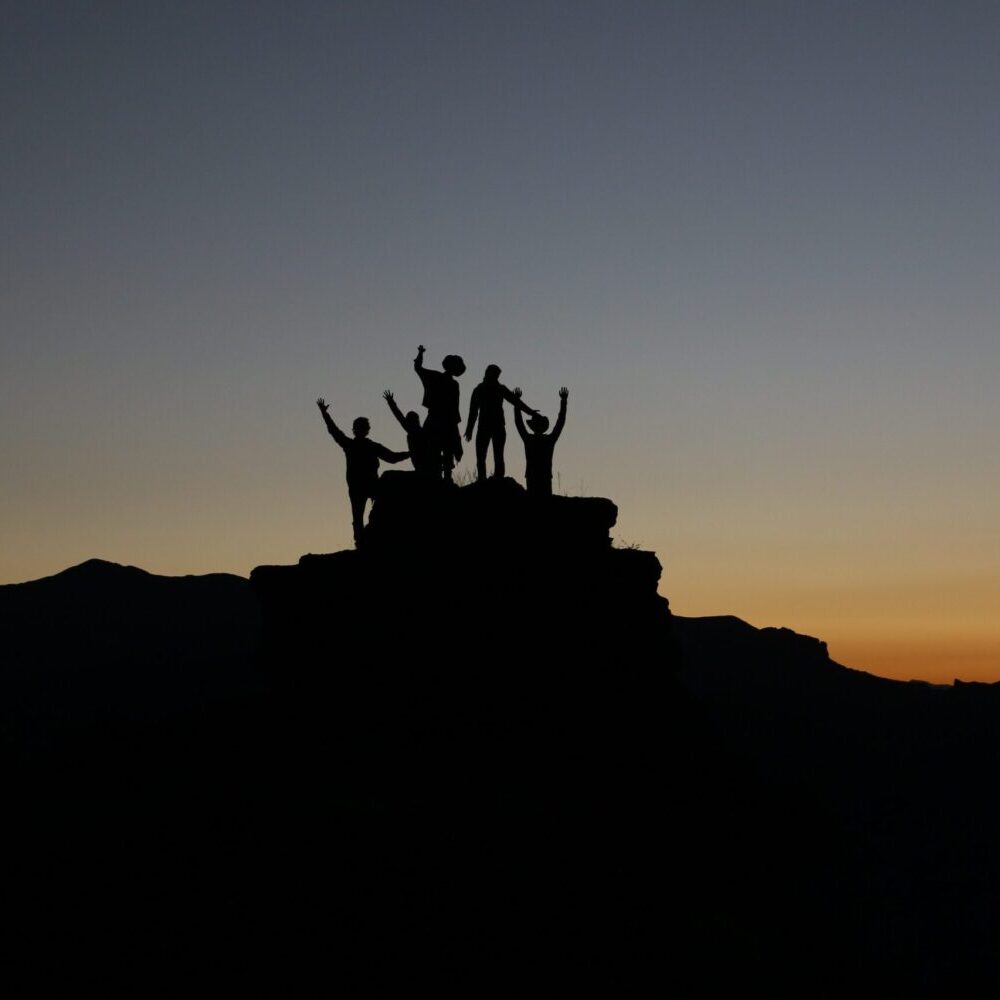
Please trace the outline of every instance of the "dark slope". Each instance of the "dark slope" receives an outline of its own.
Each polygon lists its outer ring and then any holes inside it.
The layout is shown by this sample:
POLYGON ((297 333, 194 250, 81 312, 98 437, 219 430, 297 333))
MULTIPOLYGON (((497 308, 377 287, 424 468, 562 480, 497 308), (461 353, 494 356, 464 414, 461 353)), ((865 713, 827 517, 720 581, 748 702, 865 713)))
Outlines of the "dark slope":
POLYGON ((244 982, 346 986, 359 968, 368 987, 393 974, 476 991, 496 985, 622 988, 644 979, 685 996, 762 984, 773 993, 818 996, 872 988, 918 994, 963 984, 981 989, 993 974, 996 810, 989 792, 995 753, 998 689, 890 683, 831 663, 821 643, 783 630, 756 630, 735 619, 674 619, 656 589, 661 567, 653 553, 610 548, 616 509, 609 500, 565 497, 534 505, 512 481, 427 493, 407 475, 386 475, 363 550, 303 557, 296 566, 257 568, 249 581, 222 576, 167 579, 96 561, 36 583, 1 588, 4 775, 10 814, 6 880, 19 934, 8 939, 15 952, 46 942, 41 968, 112 966, 147 983, 152 970, 175 970, 190 956, 212 959, 220 989, 244 982))
POLYGON ((754 780, 781 798, 808 800, 824 815, 853 860, 846 875, 856 886, 854 919, 872 968, 888 969, 911 989, 982 988, 999 981, 996 942, 1000 937, 1000 803, 993 789, 1000 762, 1000 685, 959 684, 944 686, 889 680, 844 667, 828 659, 825 643, 784 629, 756 629, 735 618, 674 618, 674 629, 682 654, 681 680, 710 718, 723 751, 745 763, 754 780))
POLYGON ((48 744, 16 742, 10 764, 15 805, 12 908, 25 938, 84 942, 74 961, 92 960, 102 939, 143 969, 177 966, 178 956, 207 952, 221 966, 250 965, 254 975, 344 983, 359 964, 368 980, 398 971, 480 989, 494 983, 619 986, 645 978, 688 991, 749 975, 797 982, 814 953, 797 917, 814 891, 793 845, 812 820, 803 810, 780 829, 751 811, 757 796, 717 753, 675 679, 668 604, 655 591, 661 568, 653 553, 612 550, 608 537, 617 512, 610 500, 557 498, 537 505, 512 481, 426 494, 408 476, 386 477, 363 551, 304 557, 297 566, 260 568, 252 574, 252 598, 242 581, 157 580, 137 571, 95 566, 12 590, 30 634, 59 623, 63 637, 21 643, 16 676, 49 675, 98 676, 169 676, 192 665, 231 695, 207 702, 186 689, 172 712, 145 715, 161 680, 120 690, 121 706, 93 696, 71 720, 75 698, 48 698, 57 685, 37 686, 13 711, 15 736, 48 719, 48 744), (242 674, 233 679, 239 649, 251 650, 242 674), (252 608, 260 606, 261 641, 255 646, 252 608), (90 635, 84 626, 100 612, 108 616, 90 635))
POLYGON ((3 648, 0 676, 0 740, 14 746, 61 737, 68 728, 132 722, 192 711, 215 700, 231 698, 253 680, 250 671, 259 639, 257 601, 246 579, 223 574, 172 578, 156 576, 136 568, 93 559, 53 576, 24 584, 0 586, 0 632, 3 648))
POLYGON ((102 989, 121 976, 149 986, 156 955, 178 954, 188 929, 201 918, 198 887, 211 885, 210 846, 223 829, 215 817, 238 815, 240 784, 227 777, 253 764, 234 759, 232 737, 263 690, 259 664, 259 606, 247 580, 225 575, 167 578, 94 559, 54 576, 29 583, 0 587, 0 781, 4 790, 3 872, 5 907, 4 964, 12 980, 21 968, 40 991, 50 976, 57 988, 91 982, 102 989))

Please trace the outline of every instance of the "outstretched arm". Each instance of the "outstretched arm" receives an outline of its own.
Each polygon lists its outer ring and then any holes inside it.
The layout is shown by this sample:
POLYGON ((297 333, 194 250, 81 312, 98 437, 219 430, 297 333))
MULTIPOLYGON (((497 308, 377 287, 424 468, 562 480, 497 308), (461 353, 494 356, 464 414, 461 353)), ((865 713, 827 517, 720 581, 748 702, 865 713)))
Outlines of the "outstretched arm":
POLYGON ((559 390, 560 400, 560 407, 556 423, 551 434, 553 443, 557 441, 563 429, 565 422, 567 409, 568 389, 564 387, 559 390))
POLYGON ((395 402, 393 394, 390 390, 383 391, 383 397, 386 401, 392 413, 404 430, 408 430, 404 416, 395 402))
POLYGON ((394 452, 382 445, 376 443, 376 450, 379 457, 383 460, 392 464, 400 462, 410 457, 410 452, 394 452))
POLYGON ((349 441, 347 437, 337 426, 329 414, 329 410, 328 403, 321 397, 316 401, 329 433, 341 447, 346 447, 349 441))
POLYGON ((515 414, 522 411, 536 416, 538 411, 528 406, 523 402, 521 390, 517 387, 513 392, 505 386, 501 386, 501 391, 504 398, 514 406, 515 414))
POLYGON ((414 360, 414 369, 418 372, 423 371, 423 358, 425 350, 424 345, 419 345, 417 355, 414 360))
POLYGON ((469 413, 465 433, 465 437, 467 441, 471 441, 474 427, 476 423, 480 406, 480 402, 479 387, 473 390, 471 396, 469 413))
MULTIPOLYGON (((528 436, 523 420, 522 411, 522 406, 514 405, 514 418, 516 428, 522 440, 526 441, 528 436)), ((520 403, 521 393, 521 388, 515 388, 513 395, 516 401, 520 403)))

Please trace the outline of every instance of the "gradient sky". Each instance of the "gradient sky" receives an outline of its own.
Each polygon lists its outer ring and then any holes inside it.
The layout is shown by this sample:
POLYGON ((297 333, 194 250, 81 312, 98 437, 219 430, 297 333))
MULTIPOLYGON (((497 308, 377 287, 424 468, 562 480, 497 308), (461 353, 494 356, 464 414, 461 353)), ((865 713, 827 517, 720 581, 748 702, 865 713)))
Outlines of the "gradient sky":
MULTIPOLYGON (((783 625, 824 638, 836 660, 890 676, 1000 680, 1000 4, 993 2, 660 2, 60 3, 6 1, 0 16, 0 583, 39 578, 94 555, 167 574, 236 571, 351 545, 342 454, 325 433, 313 400, 325 394, 338 421, 369 415, 376 441, 404 446, 379 392, 391 386, 405 410, 420 402, 411 358, 422 341, 434 366, 450 351, 464 355, 463 405, 488 362, 552 416, 560 384, 571 387, 569 419, 554 462, 563 492, 612 496, 621 507, 617 539, 657 550, 665 567, 661 588, 678 614, 736 614, 757 625, 783 625)), ((508 468, 520 477, 524 460, 517 439, 508 444, 508 468)))

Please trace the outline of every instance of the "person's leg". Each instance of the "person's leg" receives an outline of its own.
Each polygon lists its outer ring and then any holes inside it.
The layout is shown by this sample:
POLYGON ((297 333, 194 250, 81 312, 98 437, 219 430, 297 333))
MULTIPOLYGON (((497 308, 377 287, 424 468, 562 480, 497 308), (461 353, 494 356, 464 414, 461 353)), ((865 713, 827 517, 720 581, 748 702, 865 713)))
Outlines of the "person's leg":
POLYGON ((457 428, 453 433, 450 428, 442 437, 442 467, 443 479, 448 482, 452 482, 452 473, 456 463, 458 451, 454 440, 457 433, 457 428))
POLYGON ((349 493, 352 511, 352 522, 355 546, 359 548, 363 537, 365 507, 370 491, 360 486, 349 486, 349 493))
POLYGON ((427 462, 428 470, 428 478, 433 481, 441 481, 443 473, 443 462, 442 453, 440 447, 435 443, 433 447, 429 449, 427 462))
POLYGON ((479 483, 485 481, 487 477, 486 470, 486 462, 491 436, 488 429, 486 429, 481 421, 477 431, 475 444, 476 452, 477 474, 479 483))
POLYGON ((506 438, 506 431, 504 426, 500 426, 494 431, 493 438, 494 466, 494 477, 498 479, 503 479, 505 475, 505 468, 504 453, 506 438))
POLYGON ((453 482, 452 471, 461 455, 460 437, 457 426, 449 428, 442 437, 442 469, 444 482, 453 482))
POLYGON ((446 434, 439 421, 429 414, 425 421, 424 428, 425 437, 427 442, 428 452, 431 457, 430 465, 434 479, 439 480, 444 476, 450 479, 450 467, 447 462, 446 455, 448 448, 446 434))

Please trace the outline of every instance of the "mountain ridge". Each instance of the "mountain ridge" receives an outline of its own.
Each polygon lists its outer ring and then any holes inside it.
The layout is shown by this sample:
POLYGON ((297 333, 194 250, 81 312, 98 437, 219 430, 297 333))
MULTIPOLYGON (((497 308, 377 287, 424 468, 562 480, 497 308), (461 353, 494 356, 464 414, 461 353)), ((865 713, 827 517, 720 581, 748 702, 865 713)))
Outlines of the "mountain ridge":
MULTIPOLYGON (((201 581, 230 580, 250 584, 254 571, 270 569, 268 565, 257 567, 248 575, 219 571, 170 575, 158 573, 131 564, 119 563, 99 557, 92 557, 43 577, 0 585, 0 594, 7 588, 21 588, 54 581, 68 582, 78 580, 89 582, 104 579, 146 579, 156 581, 201 581)), ((720 632, 747 633, 763 640, 773 634, 786 635, 802 642, 802 649, 812 646, 827 647, 825 640, 786 626, 757 626, 735 615, 727 614, 695 615, 680 615, 673 613, 673 620, 678 623, 717 628, 720 632)), ((925 685, 932 688, 949 688, 955 686, 989 687, 1000 686, 1000 681, 973 681, 955 678, 949 683, 928 681, 920 678, 886 677, 863 668, 841 663, 830 658, 827 650, 826 656, 831 666, 857 674, 896 684, 925 685)), ((300 556, 297 565, 340 556, 349 556, 355 550, 343 550, 337 553, 306 553, 300 556)), ((640 551, 632 547, 614 549, 621 552, 640 551)))
MULTIPOLYGON (((249 947, 264 948, 287 973, 299 942, 323 930, 341 962, 377 941, 408 949, 415 962, 468 971, 548 969, 583 982, 643 982, 652 974, 690 991, 737 987, 752 977, 794 994, 835 995, 860 985, 910 990, 1000 981, 994 950, 1000 805, 984 791, 1000 752, 997 686, 931 686, 877 677, 833 662, 824 642, 780 628, 758 629, 732 616, 674 616, 657 588, 663 567, 654 553, 610 546, 617 507, 597 497, 535 505, 510 481, 428 493, 409 477, 388 478, 363 547, 255 569, 249 579, 223 574, 168 578, 95 560, 42 580, 0 588, 0 620, 8 649, 0 675, 0 762, 14 790, 22 907, 44 923, 49 898, 111 896, 120 912, 148 912, 151 898, 193 949, 207 945, 237 959, 249 947), (268 913, 287 914, 288 926, 276 930, 268 913)), ((136 952, 160 963, 177 949, 177 939, 140 935, 136 952)))

